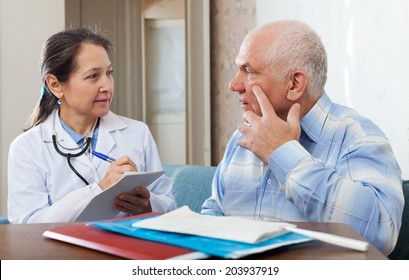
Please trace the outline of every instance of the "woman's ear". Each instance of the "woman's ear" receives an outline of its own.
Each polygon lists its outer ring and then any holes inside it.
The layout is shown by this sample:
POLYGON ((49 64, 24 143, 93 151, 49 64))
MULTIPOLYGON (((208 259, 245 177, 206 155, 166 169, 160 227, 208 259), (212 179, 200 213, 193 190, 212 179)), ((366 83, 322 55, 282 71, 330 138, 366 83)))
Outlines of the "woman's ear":
POLYGON ((56 76, 52 74, 48 74, 45 79, 46 82, 49 90, 50 90, 53 95, 55 95, 60 100, 63 95, 63 93, 61 85, 56 76))
POLYGON ((294 102, 299 100, 303 95, 307 87, 308 82, 308 78, 304 72, 302 71, 295 71, 291 76, 288 84, 288 88, 287 99, 294 102))

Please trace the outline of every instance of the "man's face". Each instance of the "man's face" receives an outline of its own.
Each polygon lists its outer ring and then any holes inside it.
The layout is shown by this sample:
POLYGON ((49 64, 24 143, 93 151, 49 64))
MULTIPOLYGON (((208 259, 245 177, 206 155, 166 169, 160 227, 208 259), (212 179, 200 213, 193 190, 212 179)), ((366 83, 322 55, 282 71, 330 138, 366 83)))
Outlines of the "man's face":
POLYGON ((272 43, 271 38, 266 38, 265 32, 256 31, 249 34, 244 40, 241 46, 235 62, 238 69, 236 76, 231 81, 229 85, 230 90, 238 93, 238 98, 241 106, 244 112, 251 111, 260 116, 262 113, 258 102, 252 90, 253 86, 260 86, 267 96, 271 104, 279 117, 285 120, 287 116, 291 104, 287 99, 287 78, 284 78, 283 81, 275 81, 274 76, 280 68, 278 65, 271 65, 268 63, 267 54, 269 47, 272 43))

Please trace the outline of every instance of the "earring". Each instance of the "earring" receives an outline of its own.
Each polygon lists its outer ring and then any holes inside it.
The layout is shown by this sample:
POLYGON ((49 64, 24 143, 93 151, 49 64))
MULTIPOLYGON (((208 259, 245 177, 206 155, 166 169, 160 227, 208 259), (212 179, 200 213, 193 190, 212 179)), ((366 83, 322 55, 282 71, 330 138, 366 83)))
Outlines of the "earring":
POLYGON ((62 102, 61 99, 58 99, 57 104, 60 105, 61 105, 62 102))

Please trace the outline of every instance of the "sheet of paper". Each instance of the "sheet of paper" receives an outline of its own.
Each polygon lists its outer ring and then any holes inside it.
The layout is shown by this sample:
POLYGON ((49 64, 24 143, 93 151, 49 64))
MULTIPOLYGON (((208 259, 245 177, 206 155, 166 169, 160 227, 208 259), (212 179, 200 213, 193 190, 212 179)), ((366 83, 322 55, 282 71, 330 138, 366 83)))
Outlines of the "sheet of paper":
POLYGON ((121 193, 127 193, 131 192, 137 186, 143 186, 147 187, 162 175, 166 171, 157 171, 153 172, 126 172, 122 178, 115 185, 96 196, 90 202, 77 218, 76 221, 79 222, 84 222, 101 220, 114 218, 119 212, 119 211, 113 208, 114 199, 121 193))
POLYGON ((201 215, 190 210, 188 206, 184 206, 175 210, 152 219, 148 219, 136 222, 131 226, 141 228, 201 236, 215 238, 224 239, 246 243, 255 244, 270 238, 286 233, 288 232, 280 227, 284 226, 295 227, 293 224, 277 222, 264 222, 229 216, 217 216, 201 215))
POLYGON ((141 239, 162 243, 169 244, 201 252, 204 254, 230 259, 235 259, 288 245, 311 241, 312 239, 303 235, 291 232, 277 236, 255 244, 251 244, 247 243, 208 237, 155 230, 146 229, 132 226, 135 223, 144 219, 157 219, 159 216, 130 219, 105 221, 97 222, 93 222, 88 225, 141 239))

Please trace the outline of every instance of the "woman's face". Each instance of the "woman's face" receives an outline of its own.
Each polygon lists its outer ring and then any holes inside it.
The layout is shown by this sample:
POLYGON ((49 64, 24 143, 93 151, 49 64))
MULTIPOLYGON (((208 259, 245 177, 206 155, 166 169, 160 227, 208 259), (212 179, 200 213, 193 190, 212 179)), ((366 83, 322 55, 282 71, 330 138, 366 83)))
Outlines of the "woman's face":
POLYGON ((114 86, 112 66, 111 62, 106 51, 102 46, 87 43, 82 45, 77 55, 76 60, 77 67, 71 75, 68 81, 61 88, 63 94, 61 98, 60 112, 60 116, 63 120, 76 118, 89 119, 94 119, 108 114, 110 105, 114 94, 114 86))

